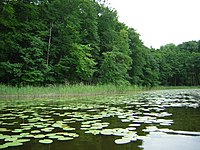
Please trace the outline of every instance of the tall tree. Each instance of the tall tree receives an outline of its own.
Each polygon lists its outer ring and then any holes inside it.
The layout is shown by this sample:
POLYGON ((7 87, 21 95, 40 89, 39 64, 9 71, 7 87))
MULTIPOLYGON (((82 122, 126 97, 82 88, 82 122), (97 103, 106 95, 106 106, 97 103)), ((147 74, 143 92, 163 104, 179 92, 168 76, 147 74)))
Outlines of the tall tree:
POLYGON ((104 57, 103 62, 101 68, 101 81, 104 83, 112 83, 118 85, 128 84, 128 71, 130 68, 132 61, 130 56, 130 52, 128 40, 128 33, 125 28, 123 30, 122 28, 114 38, 113 47, 112 51, 103 53, 104 57))
MULTIPOLYGON (((43 68, 40 70, 36 70, 37 67, 31 64, 35 64, 38 60, 43 59, 43 55, 44 45, 43 41, 40 38, 40 31, 44 30, 44 26, 42 24, 40 20, 38 22, 39 14, 40 14, 39 9, 40 6, 30 2, 26 1, 9 1, 8 3, 4 3, 4 8, 9 7, 12 12, 11 18, 7 19, 8 18, 3 18, 1 22, 1 27, 5 29, 3 34, 5 39, 1 40, 5 47, 1 47, 4 51, 3 55, 4 59, 2 59, 2 63, 3 72, 9 76, 5 82, 9 82, 13 84, 29 84, 36 83, 41 84, 43 81, 39 79, 41 79, 43 75, 42 73, 37 73, 45 69, 43 68), (13 19, 8 22, 12 22, 12 24, 5 24, 9 19, 13 19), (28 78, 24 77, 28 74, 28 78), (33 53, 30 55, 28 54, 33 53), (27 58, 25 56, 26 54, 27 58)), ((4 10, 1 15, 5 16, 4 15, 4 10)), ((36 64, 42 66, 44 64, 36 64)))
POLYGON ((131 52, 131 56, 132 62, 131 69, 129 71, 129 76, 130 76, 129 80, 131 84, 140 85, 142 84, 142 80, 141 77, 143 76, 143 72, 142 69, 144 68, 145 62, 145 51, 146 49, 139 37, 139 35, 133 28, 129 28, 128 31, 129 41, 129 45, 131 52))

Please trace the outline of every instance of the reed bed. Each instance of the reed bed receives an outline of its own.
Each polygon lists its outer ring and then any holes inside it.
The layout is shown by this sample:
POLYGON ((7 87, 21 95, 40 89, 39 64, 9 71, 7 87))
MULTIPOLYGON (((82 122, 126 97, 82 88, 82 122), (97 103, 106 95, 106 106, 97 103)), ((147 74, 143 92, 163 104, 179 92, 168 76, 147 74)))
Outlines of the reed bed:
POLYGON ((0 85, 0 98, 23 98, 21 97, 28 98, 39 98, 58 97, 75 97, 80 96, 78 97, 85 96, 93 96, 108 95, 121 94, 125 94, 132 93, 144 90, 144 87, 134 86, 130 85, 126 86, 104 85, 84 85, 77 84, 73 85, 60 85, 54 86, 40 87, 26 86, 22 87, 12 86, 0 85))

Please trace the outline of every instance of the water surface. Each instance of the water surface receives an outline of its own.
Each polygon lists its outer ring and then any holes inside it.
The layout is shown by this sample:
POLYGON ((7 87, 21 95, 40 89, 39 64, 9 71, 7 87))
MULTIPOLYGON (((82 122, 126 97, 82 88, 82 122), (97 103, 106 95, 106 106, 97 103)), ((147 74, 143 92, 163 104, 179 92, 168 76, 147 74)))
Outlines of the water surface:
POLYGON ((67 99, 29 100, 5 100, 0 102, 0 149, 12 150, 64 150, 68 149, 73 150, 86 150, 90 149, 105 150, 115 149, 116 150, 155 150, 159 149, 184 150, 188 149, 197 150, 200 146, 200 90, 170 90, 146 92, 135 95, 131 95, 110 97, 106 97, 86 99, 67 99), (40 143, 44 139, 50 139, 53 143, 40 143))

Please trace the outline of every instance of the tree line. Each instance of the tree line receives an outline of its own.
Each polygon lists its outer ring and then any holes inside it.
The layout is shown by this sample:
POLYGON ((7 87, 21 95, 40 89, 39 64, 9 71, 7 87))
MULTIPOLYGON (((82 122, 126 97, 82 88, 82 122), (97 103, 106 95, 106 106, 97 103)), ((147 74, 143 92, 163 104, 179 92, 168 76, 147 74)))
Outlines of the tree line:
POLYGON ((200 85, 200 41, 191 41, 185 42, 179 45, 169 44, 160 47, 160 49, 147 48, 140 39, 140 35, 133 29, 118 21, 118 16, 116 10, 110 8, 102 0, 1 0, 0 7, 0 83, 5 84, 23 86, 27 85, 38 86, 46 86, 52 84, 74 84, 78 83, 91 84, 109 84, 120 85, 129 84, 146 86, 167 85, 200 85))

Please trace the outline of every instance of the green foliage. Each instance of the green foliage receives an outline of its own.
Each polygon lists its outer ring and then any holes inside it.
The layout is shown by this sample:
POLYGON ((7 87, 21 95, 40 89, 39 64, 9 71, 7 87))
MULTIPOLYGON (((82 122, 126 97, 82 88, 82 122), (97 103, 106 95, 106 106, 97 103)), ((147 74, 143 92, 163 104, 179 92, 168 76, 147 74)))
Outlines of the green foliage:
POLYGON ((15 63, 13 64, 8 61, 6 62, 1 62, 0 65, 0 75, 2 83, 4 82, 2 81, 6 82, 4 83, 9 82, 14 85, 17 84, 21 83, 20 82, 21 72, 22 64, 20 63, 15 63))
POLYGON ((103 53, 108 51, 112 51, 114 44, 114 39, 117 34, 116 33, 115 27, 117 22, 118 24, 117 15, 116 11, 111 10, 107 7, 100 7, 98 15, 98 30, 100 41, 100 54, 104 54, 103 53))
POLYGON ((174 86, 180 85, 178 86, 187 85, 199 85, 199 65, 197 65, 197 61, 199 64, 199 52, 195 52, 197 51, 197 44, 193 44, 199 42, 190 41, 176 46, 173 44, 169 44, 165 46, 162 46, 159 52, 161 56, 160 67, 160 80, 163 85, 176 85, 174 86))
POLYGON ((80 79, 82 81, 91 81, 93 76, 94 71, 95 73, 95 68, 96 62, 95 64, 94 58, 93 60, 90 50, 91 52, 91 48, 90 47, 86 45, 74 44, 73 48, 73 52, 71 54, 73 58, 75 66, 76 71, 75 71, 77 75, 80 79))
POLYGON ((187 41, 189 42, 185 42, 179 45, 178 46, 179 49, 181 50, 185 50, 191 52, 198 52, 199 54, 200 50, 200 44, 199 46, 200 42, 194 41, 187 41))
POLYGON ((146 48, 140 39, 140 35, 133 29, 118 21, 118 16, 116 11, 108 7, 104 1, 80 0, 44 0, 40 1, 30 0, 4 0, 0 2, 0 83, 20 86, 27 85, 40 86, 42 85, 70 83, 101 84, 128 85, 126 84, 140 85, 149 87, 159 85, 200 85, 200 55, 200 41, 191 41, 185 42, 177 46, 173 44, 168 44, 157 50, 146 48))
POLYGON ((106 84, 111 83, 116 84, 114 85, 119 85, 128 84, 129 82, 127 80, 127 70, 130 69, 131 62, 131 58, 129 56, 122 54, 124 53, 118 52, 107 52, 105 53, 104 54, 104 60, 101 67, 101 82, 106 84))
POLYGON ((115 35, 113 43, 113 47, 108 52, 104 52, 103 55, 103 61, 101 65, 100 72, 101 70, 101 75, 100 79, 102 83, 106 84, 111 83, 117 85, 129 84, 128 77, 128 71, 132 62, 130 55, 130 52, 128 40, 128 32, 125 27, 126 26, 122 26, 122 28, 118 33, 116 29, 115 31, 116 35, 115 35))
POLYGON ((42 40, 41 42, 41 39, 37 37, 33 37, 31 38, 30 47, 21 49, 21 56, 20 54, 22 65, 23 63, 22 67, 20 79, 21 79, 21 84, 30 85, 41 85, 44 81, 44 72, 46 68, 46 63, 45 59, 42 58, 43 54, 44 44, 42 40))

